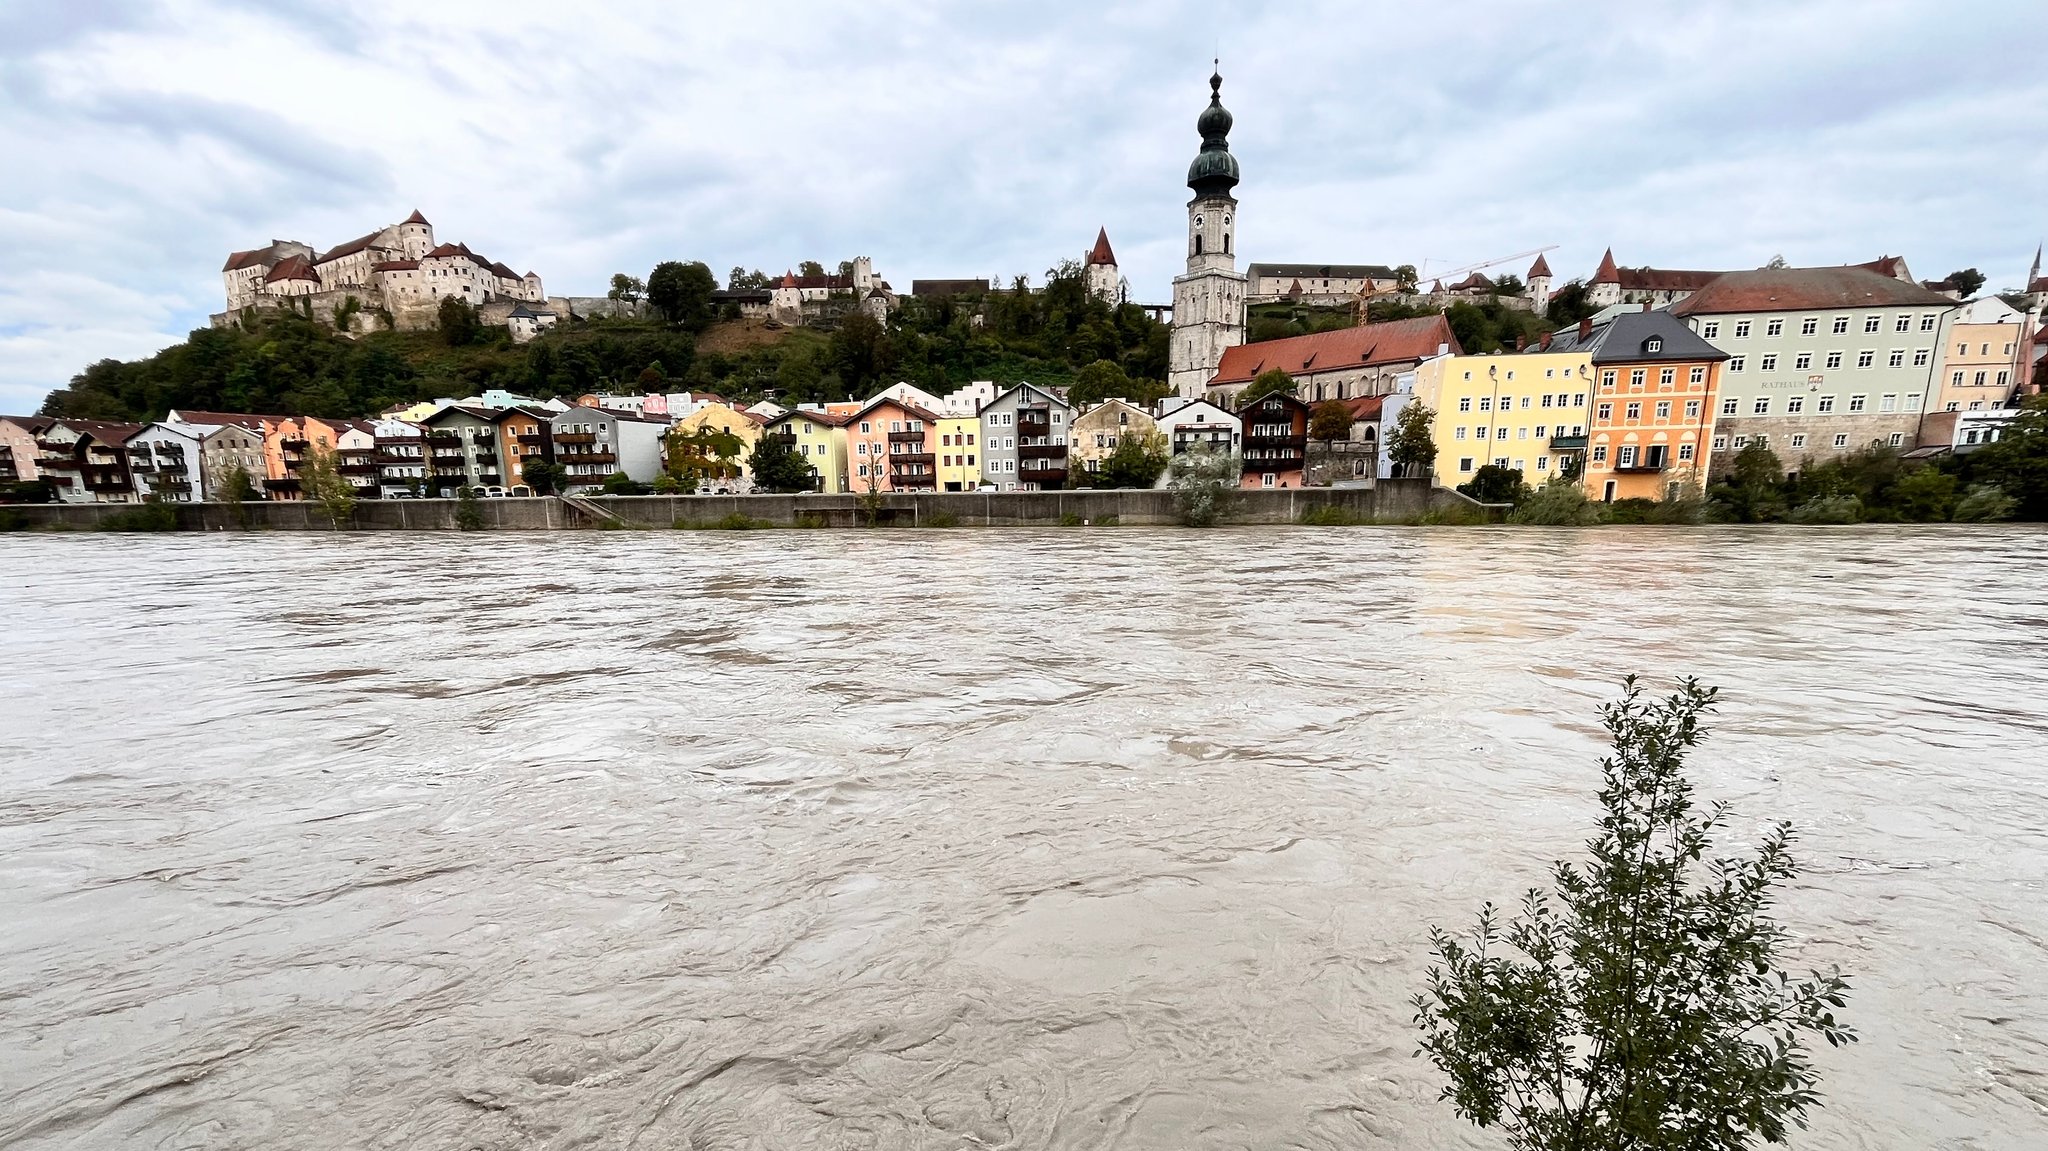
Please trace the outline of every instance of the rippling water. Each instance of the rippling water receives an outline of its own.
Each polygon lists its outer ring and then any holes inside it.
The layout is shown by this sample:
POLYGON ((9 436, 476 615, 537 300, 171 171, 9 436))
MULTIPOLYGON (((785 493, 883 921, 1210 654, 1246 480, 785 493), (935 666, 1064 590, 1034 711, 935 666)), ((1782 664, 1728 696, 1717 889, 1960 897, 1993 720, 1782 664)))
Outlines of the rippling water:
POLYGON ((1723 716, 1697 766, 1704 791, 1736 802, 1745 836, 1779 815, 1797 821, 1808 872, 1785 906, 1806 960, 1848 970, 1861 1045, 1821 1055, 1827 1100, 1801 1147, 2011 1148, 2048 1146, 2048 625, 2048 533, 2010 530, 1338 530, 404 535, 1 539, 0 1144, 12 1148, 1495 1148, 1441 1106, 1409 1021, 1430 922, 1464 926, 1481 900, 1511 898, 1589 834, 1600 703, 1623 672, 1696 673, 1725 688, 1723 716))

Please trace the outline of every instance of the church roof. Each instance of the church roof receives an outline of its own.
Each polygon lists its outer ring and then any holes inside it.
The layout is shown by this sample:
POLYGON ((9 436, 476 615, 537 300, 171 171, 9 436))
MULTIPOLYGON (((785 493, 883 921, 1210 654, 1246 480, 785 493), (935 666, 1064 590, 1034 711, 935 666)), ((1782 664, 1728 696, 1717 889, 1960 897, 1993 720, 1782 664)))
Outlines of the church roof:
POLYGON ((1098 233, 1098 237, 1085 262, 1090 266, 1103 265, 1115 267, 1117 262, 1106 235, 1106 228, 1101 228, 1098 233))
POLYGON ((1197 128, 1203 140, 1202 148, 1189 167, 1187 185, 1199 195, 1228 195, 1240 180, 1239 165, 1228 149, 1227 136, 1234 122, 1232 115, 1220 104, 1221 75, 1219 71, 1210 77, 1212 93, 1210 104, 1198 117, 1197 128))
POLYGON ((1226 349, 1210 385, 1250 382, 1263 372, 1277 368, 1293 376, 1420 360, 1436 355, 1440 346, 1455 354, 1462 350, 1444 315, 1439 314, 1241 345, 1226 349))

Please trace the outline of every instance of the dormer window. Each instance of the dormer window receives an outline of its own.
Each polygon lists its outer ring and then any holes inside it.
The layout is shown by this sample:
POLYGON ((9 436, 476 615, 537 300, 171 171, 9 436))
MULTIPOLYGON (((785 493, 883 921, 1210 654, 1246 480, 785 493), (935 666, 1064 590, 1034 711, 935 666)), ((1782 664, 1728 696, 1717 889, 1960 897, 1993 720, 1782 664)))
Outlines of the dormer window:
POLYGON ((1644 342, 1644 350, 1646 354, 1655 354, 1660 352, 1662 347, 1661 337, 1652 336, 1644 342))

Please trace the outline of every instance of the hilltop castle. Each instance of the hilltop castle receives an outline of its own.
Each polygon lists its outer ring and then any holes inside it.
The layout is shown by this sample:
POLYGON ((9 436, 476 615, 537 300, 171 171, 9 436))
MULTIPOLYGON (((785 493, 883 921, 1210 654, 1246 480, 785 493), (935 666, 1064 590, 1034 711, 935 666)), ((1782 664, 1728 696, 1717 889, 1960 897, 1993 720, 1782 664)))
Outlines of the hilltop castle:
POLYGON ((485 311, 484 322, 501 323, 514 311, 539 314, 520 305, 546 303, 541 278, 531 270, 522 275, 501 262, 489 261, 462 244, 437 244, 431 223, 416 210, 404 220, 321 253, 295 240, 273 240, 267 247, 231 253, 222 270, 227 310, 213 317, 216 326, 229 322, 235 313, 250 307, 297 307, 332 321, 344 311, 348 298, 357 300, 356 315, 341 321, 359 329, 382 326, 381 310, 396 328, 433 327, 442 300, 455 297, 485 311))

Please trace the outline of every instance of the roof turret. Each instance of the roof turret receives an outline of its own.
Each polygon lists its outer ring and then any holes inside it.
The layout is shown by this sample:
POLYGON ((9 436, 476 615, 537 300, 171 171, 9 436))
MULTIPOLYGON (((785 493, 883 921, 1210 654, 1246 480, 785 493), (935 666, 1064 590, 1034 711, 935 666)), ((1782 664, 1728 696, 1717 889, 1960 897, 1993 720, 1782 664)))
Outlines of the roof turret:
POLYGON ((1106 235, 1106 228, 1101 228, 1098 233, 1098 237, 1086 260, 1087 265, 1101 265, 1116 266, 1116 260, 1106 235))
POLYGON ((1227 136, 1235 120, 1220 102, 1220 88, 1222 81, 1219 70, 1210 77, 1212 93, 1210 104, 1198 117, 1197 128, 1203 140, 1202 148, 1189 167, 1187 185, 1198 194, 1227 196, 1238 183, 1240 174, 1238 163, 1228 150, 1227 136))

